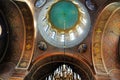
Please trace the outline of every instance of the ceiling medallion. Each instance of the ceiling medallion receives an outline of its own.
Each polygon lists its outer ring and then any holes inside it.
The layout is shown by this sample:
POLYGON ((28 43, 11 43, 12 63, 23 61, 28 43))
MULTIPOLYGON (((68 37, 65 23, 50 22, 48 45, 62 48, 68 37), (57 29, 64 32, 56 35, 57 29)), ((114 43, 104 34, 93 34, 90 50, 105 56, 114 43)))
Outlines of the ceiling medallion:
POLYGON ((63 48, 67 48, 72 47, 79 44, 80 43, 84 40, 87 35, 89 31, 91 22, 90 21, 90 17, 88 12, 84 5, 78 0, 50 0, 42 7, 40 12, 39 14, 38 21, 38 25, 37 23, 40 32, 43 38, 50 44, 56 47, 63 48))
POLYGON ((35 7, 39 8, 43 6, 45 4, 46 0, 37 0, 35 3, 35 7))
POLYGON ((80 19, 83 15, 82 14, 78 8, 79 7, 70 1, 60 1, 55 3, 54 3, 50 8, 48 12, 47 17, 49 24, 51 27, 51 28, 55 30, 55 31, 61 33, 59 32, 63 33, 62 32, 64 33, 65 31, 65 33, 70 31, 71 30, 75 29, 78 24, 80 24, 81 20, 80 19))

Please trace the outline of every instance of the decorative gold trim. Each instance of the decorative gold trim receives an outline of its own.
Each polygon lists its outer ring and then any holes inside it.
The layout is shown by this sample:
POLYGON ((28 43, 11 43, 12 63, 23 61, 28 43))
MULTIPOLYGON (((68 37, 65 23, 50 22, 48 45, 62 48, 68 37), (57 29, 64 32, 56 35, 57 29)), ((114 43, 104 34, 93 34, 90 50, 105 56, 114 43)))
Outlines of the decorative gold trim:
POLYGON ((108 4, 102 11, 99 15, 97 19, 97 21, 95 25, 94 26, 94 30, 92 38, 92 59, 94 68, 97 75, 108 75, 108 70, 105 64, 105 62, 103 56, 103 52, 102 48, 103 42, 102 43, 103 39, 102 41, 103 37, 103 36, 105 32, 105 28, 108 26, 106 26, 110 18, 119 7, 120 3, 119 4, 118 2, 116 6, 116 1, 115 3, 108 4))

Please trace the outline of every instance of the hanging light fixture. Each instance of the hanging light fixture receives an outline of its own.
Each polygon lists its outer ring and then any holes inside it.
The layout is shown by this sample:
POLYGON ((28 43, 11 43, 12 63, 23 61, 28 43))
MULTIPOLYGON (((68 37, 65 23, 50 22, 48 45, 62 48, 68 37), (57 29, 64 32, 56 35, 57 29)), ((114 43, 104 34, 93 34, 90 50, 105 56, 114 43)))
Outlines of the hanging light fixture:
POLYGON ((54 71, 55 72, 44 79, 47 80, 81 80, 81 79, 80 75, 74 72, 73 71, 70 66, 69 66, 65 64, 64 64, 60 66, 54 71))

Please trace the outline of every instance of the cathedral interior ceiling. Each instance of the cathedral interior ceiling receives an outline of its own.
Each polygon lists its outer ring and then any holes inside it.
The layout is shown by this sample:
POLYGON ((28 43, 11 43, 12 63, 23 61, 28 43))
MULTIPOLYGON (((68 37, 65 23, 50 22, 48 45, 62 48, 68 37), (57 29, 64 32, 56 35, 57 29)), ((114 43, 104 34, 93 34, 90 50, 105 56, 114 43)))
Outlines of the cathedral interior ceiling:
MULTIPOLYGON (((0 0, 0 80, 45 80, 45 77, 54 72, 56 68, 63 64, 67 64, 77 73, 81 75, 81 80, 120 80, 120 1, 118 0, 72 0, 63 0, 63 2, 58 0, 4 0, 0 0), (57 14, 56 10, 56 6, 62 3, 65 8, 65 5, 71 5, 72 10, 66 10, 70 13, 73 9, 76 19, 74 22, 69 22, 68 18, 73 19, 70 14, 66 12, 62 15, 57 16, 57 15, 49 15, 52 14, 57 14), (44 25, 47 25, 45 28, 45 31, 48 25, 51 29, 46 34, 44 29, 44 25), (64 27, 70 24, 73 25, 66 28, 64 27), (62 16, 59 21, 53 19, 59 19, 59 16, 62 16), (42 19, 44 16, 48 16, 46 18, 42 19), (41 5, 37 4, 41 1, 41 5), (76 3, 80 1, 80 5, 76 3), (58 23, 61 21, 62 25, 58 23), (64 21, 60 20, 64 18, 64 21), (79 27, 80 24, 83 27, 79 27), (81 20, 81 15, 83 18, 81 20), (64 23, 66 19, 66 24, 64 23), (51 4, 53 4, 52 6, 51 8, 51 4), (79 14, 80 10, 81 14, 79 14), (47 21, 48 19, 48 22, 44 22, 47 21), (79 22, 75 21, 78 20, 79 22), (49 22, 53 21, 52 23, 49 22), (48 8, 48 13, 47 11, 48 8), (67 19, 66 17, 67 14, 67 19)), ((61 10, 63 9, 58 9, 61 10)))

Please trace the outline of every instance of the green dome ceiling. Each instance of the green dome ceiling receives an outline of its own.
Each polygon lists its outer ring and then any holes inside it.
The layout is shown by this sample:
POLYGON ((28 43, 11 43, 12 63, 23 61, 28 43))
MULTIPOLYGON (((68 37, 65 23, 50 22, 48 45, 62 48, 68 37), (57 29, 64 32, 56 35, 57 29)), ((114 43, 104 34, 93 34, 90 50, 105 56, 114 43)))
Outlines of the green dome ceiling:
POLYGON ((77 23, 79 15, 78 10, 76 5, 75 5, 70 1, 60 1, 56 3, 51 7, 51 8, 49 12, 49 20, 52 26, 53 24, 54 28, 61 29, 59 30, 69 29, 73 27, 73 25, 74 27, 76 23, 77 23))
POLYGON ((90 21, 90 17, 88 12, 84 5, 78 0, 49 0, 41 9, 39 14, 38 23, 38 25, 37 23, 41 35, 45 40, 46 41, 50 44, 56 47, 63 48, 67 48, 72 47, 79 44, 80 43, 84 40, 88 33, 90 29, 91 22, 90 21))

